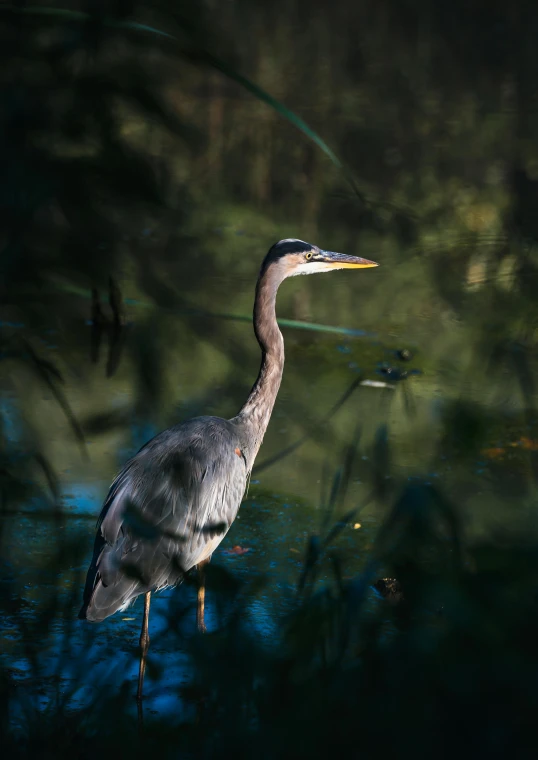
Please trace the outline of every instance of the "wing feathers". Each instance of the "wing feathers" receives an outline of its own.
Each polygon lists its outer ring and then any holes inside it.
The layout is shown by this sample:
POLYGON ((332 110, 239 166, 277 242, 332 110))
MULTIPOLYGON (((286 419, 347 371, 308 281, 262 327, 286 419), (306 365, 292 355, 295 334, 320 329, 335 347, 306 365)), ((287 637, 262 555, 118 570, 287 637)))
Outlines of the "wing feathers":
POLYGON ((87 578, 81 617, 101 621, 144 591, 178 583, 185 572, 211 554, 222 540, 235 518, 246 488, 247 474, 245 459, 235 454, 235 448, 241 444, 235 424, 216 418, 199 418, 164 432, 148 443, 125 467, 112 484, 99 519, 94 555, 87 578))

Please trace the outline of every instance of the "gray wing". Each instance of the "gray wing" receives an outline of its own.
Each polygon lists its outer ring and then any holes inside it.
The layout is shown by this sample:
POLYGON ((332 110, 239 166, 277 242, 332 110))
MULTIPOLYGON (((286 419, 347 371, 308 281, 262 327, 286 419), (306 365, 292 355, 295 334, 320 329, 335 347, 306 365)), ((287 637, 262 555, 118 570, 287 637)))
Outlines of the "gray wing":
POLYGON ((130 460, 111 486, 99 520, 93 560, 87 578, 81 617, 101 621, 144 591, 176 584, 190 568, 209 557, 225 536, 236 516, 247 485, 248 472, 236 426, 232 423, 216 418, 207 417, 193 420, 166 431, 152 440, 130 460))

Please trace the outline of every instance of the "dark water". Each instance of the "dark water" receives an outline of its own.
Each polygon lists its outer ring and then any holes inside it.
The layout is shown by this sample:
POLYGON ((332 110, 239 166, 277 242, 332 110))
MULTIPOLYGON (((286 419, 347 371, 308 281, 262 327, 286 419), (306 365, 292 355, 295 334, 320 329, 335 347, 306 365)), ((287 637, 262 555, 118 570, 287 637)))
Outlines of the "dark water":
MULTIPOLYGON (((89 458, 84 461, 65 419, 50 408, 55 402, 45 397, 35 401, 40 408, 53 413, 54 427, 48 443, 52 466, 60 471, 60 510, 53 510, 37 496, 3 519, 4 592, 21 606, 3 620, 3 651, 6 665, 17 680, 46 707, 57 692, 69 694, 69 706, 84 705, 104 680, 134 682, 138 667, 137 655, 141 602, 96 627, 74 619, 80 605, 83 580, 91 555, 96 518, 113 473, 131 452, 159 430, 136 420, 119 434, 89 437, 87 447, 89 458), (51 603, 56 611, 45 636, 37 622, 51 603), (66 547, 79 547, 75 564, 66 560, 66 547), (28 648, 38 657, 38 676, 30 667, 28 648)), ((348 404, 361 405, 374 398, 380 415, 385 405, 379 397, 398 392, 391 388, 359 387, 333 418, 323 424, 324 416, 358 378, 360 354, 368 356, 370 378, 384 384, 388 380, 377 364, 394 356, 394 350, 383 347, 375 336, 359 339, 314 333, 305 346, 292 339, 287 361, 295 377, 303 377, 298 395, 301 408, 309 410, 306 420, 294 409, 293 387, 285 381, 259 461, 261 471, 253 475, 247 498, 233 527, 212 560, 214 565, 226 568, 239 579, 264 578, 263 588, 247 608, 249 625, 273 646, 280 618, 293 606, 294 594, 301 570, 308 536, 319 531, 324 513, 318 509, 322 495, 322 481, 333 475, 350 425, 348 404), (267 461, 304 437, 304 444, 265 469, 267 461), (238 556, 232 552, 236 545, 246 551, 238 556), (322 466, 329 468, 323 477, 322 466)), ((188 659, 176 637, 168 635, 170 604, 188 607, 180 626, 186 638, 195 634, 195 594, 192 585, 154 595, 151 611, 151 660, 163 669, 155 690, 147 683, 147 709, 174 713, 177 709, 177 686, 188 673, 188 659)), ((346 573, 352 574, 363 566, 378 520, 375 505, 370 502, 347 526, 337 545, 346 557, 346 573)), ((114 407, 114 401, 130 402, 129 384, 118 379, 106 380, 96 372, 95 383, 78 390, 74 381, 67 391, 75 415, 93 408, 114 407)), ((173 419, 182 419, 181 399, 196 398, 202 384, 211 396, 211 383, 204 378, 218 372, 222 357, 217 355, 195 369, 196 382, 189 387, 182 377, 192 372, 183 353, 171 346, 165 361, 180 361, 175 394, 180 403, 173 419)), ((11 443, 17 446, 22 424, 14 397, 5 396, 4 407, 11 443)), ((210 574, 206 620, 210 632, 224 622, 213 606, 210 574)), ((357 476, 350 486, 351 505, 366 498, 366 487, 357 476)), ((226 413, 227 401, 215 394, 215 402, 199 412, 226 413)), ((255 358, 255 341, 248 323, 240 326, 255 358)), ((226 321, 223 331, 231 342, 237 328, 233 321, 226 321)), ((53 357, 61 347, 48 345, 48 353, 53 357)), ((189 362, 196 368, 199 360, 190 357, 189 362)), ((329 580, 328 568, 319 581, 329 580)), ((251 381, 245 371, 244 388, 251 381)), ((181 318, 169 317, 181 325, 181 318)))
MULTIPOLYGON (((284 379, 251 485, 235 524, 214 556, 208 579, 208 638, 219 631, 234 605, 219 602, 223 578, 259 584, 245 609, 249 627, 270 646, 277 646, 281 620, 292 609, 309 536, 324 531, 330 481, 344 463, 346 446, 357 439, 345 502, 337 505, 328 523, 357 508, 334 543, 347 579, 364 568, 381 525, 403 486, 416 480, 436 485, 455 506, 468 545, 483 537, 498 545, 519 529, 535 531, 536 461, 537 253, 533 83, 531 60, 516 68, 504 47, 491 59, 486 54, 500 30, 465 16, 453 26, 431 9, 424 24, 365 6, 351 11, 347 2, 317 8, 306 30, 300 5, 283 22, 275 5, 258 16, 238 3, 219 19, 227 33, 211 39, 213 48, 300 113, 336 150, 358 181, 359 193, 307 136, 223 76, 146 43, 120 54, 110 47, 66 63, 74 78, 68 86, 53 62, 42 72, 42 42, 28 32, 21 100, 9 100, 15 135, 29 124, 27 138, 0 145, 10 169, 2 279, 2 473, 6 470, 2 519, 2 659, 17 686, 16 712, 23 713, 26 697, 44 708, 65 697, 72 708, 89 703, 103 682, 134 690, 141 603, 95 627, 76 620, 100 506, 113 476, 131 454, 163 428, 199 413, 233 417, 244 401, 257 372, 260 357, 250 321, 255 280, 265 251, 279 238, 295 237, 378 261, 379 269, 290 280, 282 286, 277 305, 287 349, 284 379), (117 367, 107 378, 107 336, 96 363, 91 360, 91 287, 98 287, 104 314, 111 319, 106 297, 110 275, 119 285, 126 312, 117 367), (163 103, 134 97, 136 109, 105 99, 106 81, 127 92, 133 80, 163 103), (102 111, 117 128, 110 136, 99 118, 102 111), (84 74, 94 86, 89 96, 76 79, 84 74), (40 104, 39 119, 23 109, 34 100, 40 104), (77 441, 73 419, 82 427, 84 442, 77 441)), ((188 682, 195 628, 195 588, 188 583, 152 598, 147 710, 178 712, 177 684, 188 682)), ((320 585, 335 581, 328 562, 319 574, 320 585)), ((536 48, 529 21, 528 58, 536 48)))
MULTIPOLYGON (((349 578, 363 568, 392 497, 400 485, 421 475, 456 498, 470 537, 489 533, 507 521, 505 492, 515 493, 529 466, 526 448, 515 404, 491 430, 489 443, 501 453, 485 451, 463 461, 464 479, 460 477, 461 462, 436 451, 442 431, 443 406, 452 393, 480 393, 476 385, 428 357, 426 370, 423 345, 432 345, 431 324, 413 322, 413 328, 399 334, 374 332, 358 337, 285 328, 287 360, 284 382, 250 488, 237 520, 213 558, 213 566, 227 570, 239 580, 263 579, 263 585, 247 606, 248 626, 270 646, 276 646, 280 620, 291 610, 309 536, 322 531, 326 493, 331 478, 341 463, 343 446, 350 441, 359 423, 361 434, 345 508, 360 508, 334 543, 349 578), (386 501, 369 497, 376 458, 376 434, 385 429, 392 459, 384 477, 389 485, 386 501), (358 378, 384 383, 390 387, 358 386, 327 421, 326 415, 358 378), (410 346, 415 354, 409 363, 398 358, 397 349, 410 346), (396 371, 409 373, 404 379, 392 380, 396 371), (303 444, 286 454, 287 447, 304 439, 303 444), (236 545, 247 551, 234 555, 236 545)), ((45 707, 60 696, 69 694, 69 707, 85 705, 104 682, 135 685, 142 601, 96 626, 75 619, 80 604, 83 580, 91 555, 96 516, 114 472, 137 447, 159 430, 141 411, 123 429, 88 437, 86 460, 75 443, 69 425, 48 396, 35 397, 33 413, 40 440, 46 440, 52 467, 58 472, 61 493, 58 512, 37 496, 4 517, 2 585, 7 596, 17 600, 18 610, 3 617, 3 658, 21 688, 45 707), (37 622, 47 609, 55 610, 46 631, 37 622), (37 671, 31 665, 31 657, 37 657, 37 671)), ((232 387, 231 397, 239 397, 254 375, 258 351, 248 322, 219 321, 221 345, 200 346, 182 315, 166 315, 170 331, 177 330, 191 350, 186 352, 172 343, 164 349, 164 366, 170 373, 170 397, 163 401, 172 422, 194 413, 233 414, 232 402, 218 383, 223 364, 227 364, 227 346, 241 345, 246 367, 233 369, 239 387, 232 387)), ((151 667, 148 677, 146 707, 150 714, 178 714, 177 686, 188 679, 189 659, 181 644, 195 635, 195 589, 189 584, 154 595, 151 610, 151 667), (180 635, 168 631, 175 614, 180 635)), ((71 371, 66 394, 77 417, 128 404, 134 396, 128 369, 122 367, 117 377, 106 380, 100 367, 77 383, 76 368, 66 362, 71 371)), ((355 289, 363 290, 366 275, 325 277, 327 313, 321 306, 319 315, 330 323, 331 299, 337 305, 355 289)), ((21 415, 13 394, 3 400, 11 444, 20 447, 21 415)), ((251 281, 227 279, 226 284, 209 280, 206 286, 236 292, 238 304, 251 298, 251 281)), ((208 583, 207 626, 211 633, 226 621, 226 609, 216 609, 209 575, 208 583)), ((521 512, 513 499, 509 521, 515 528, 521 512)), ((347 326, 355 329, 361 324, 359 303, 355 320, 350 314, 347 326)), ((331 567, 325 566, 318 582, 331 583, 331 567)), ((46 354, 57 358, 62 345, 48 345, 46 354)), ((140 307, 132 306, 133 332, 140 307)), ((304 277, 295 290, 309 292, 304 277)), ((390 278, 394 274, 380 269, 380 277, 390 278)), ((492 415, 500 407, 491 401, 492 415)))

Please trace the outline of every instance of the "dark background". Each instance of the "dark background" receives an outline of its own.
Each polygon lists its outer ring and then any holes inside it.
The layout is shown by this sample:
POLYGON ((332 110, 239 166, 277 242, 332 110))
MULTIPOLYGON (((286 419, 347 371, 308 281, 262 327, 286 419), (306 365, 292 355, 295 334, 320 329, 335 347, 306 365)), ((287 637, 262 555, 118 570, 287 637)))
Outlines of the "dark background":
POLYGON ((108 754, 273 757, 349 752, 359 756, 533 756, 537 701, 536 362, 537 341, 538 11, 531 3, 461 2, 172 2, 123 2, 50 5, 0 4, 0 333, 2 567, 0 576, 2 741, 10 757, 108 754), (260 358, 249 321, 259 261, 273 242, 286 236, 377 260, 379 269, 291 281, 279 297, 287 355, 284 382, 248 497, 224 550, 239 544, 251 550, 240 557, 216 557, 208 573, 210 633, 195 636, 191 584, 156 600, 156 633, 150 653, 145 723, 139 727, 133 698, 140 606, 98 628, 75 620, 100 504, 115 470, 149 437, 167 425, 202 412, 232 417, 247 395, 260 358), (395 387, 359 386, 364 379, 395 387))

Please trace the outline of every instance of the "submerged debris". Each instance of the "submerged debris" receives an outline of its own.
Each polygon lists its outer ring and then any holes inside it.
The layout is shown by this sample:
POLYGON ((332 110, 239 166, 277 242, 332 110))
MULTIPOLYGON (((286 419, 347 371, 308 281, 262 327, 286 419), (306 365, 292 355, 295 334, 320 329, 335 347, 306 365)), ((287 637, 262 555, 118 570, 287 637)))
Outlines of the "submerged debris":
POLYGON ((373 585, 376 591, 384 598, 391 603, 396 604, 402 601, 404 597, 400 582, 393 578, 384 578, 382 579, 378 579, 373 585))
POLYGON ((248 553, 252 549, 239 546, 240 545, 236 545, 229 549, 222 550, 222 554, 229 555, 239 556, 248 553))
POLYGON ((399 381, 408 378, 408 372, 405 370, 401 370, 401 369, 389 366, 384 366, 379 370, 384 374, 390 376, 392 380, 399 381))
POLYGON ((379 388, 384 388, 395 389, 396 387, 395 385, 391 384, 381 381, 369 380, 368 379, 360 382, 360 385, 363 386, 379 388))

